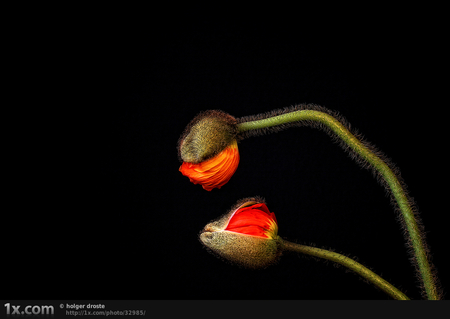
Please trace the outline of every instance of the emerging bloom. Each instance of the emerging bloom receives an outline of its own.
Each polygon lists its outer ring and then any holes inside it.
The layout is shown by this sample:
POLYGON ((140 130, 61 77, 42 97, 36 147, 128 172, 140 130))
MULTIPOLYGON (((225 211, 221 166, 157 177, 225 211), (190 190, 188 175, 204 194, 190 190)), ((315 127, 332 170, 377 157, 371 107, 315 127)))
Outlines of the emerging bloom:
POLYGON ((218 110, 212 110, 201 113, 191 121, 180 138, 178 145, 179 157, 183 162, 179 170, 183 175, 188 177, 195 184, 201 184, 205 190, 211 191, 214 188, 220 188, 229 181, 236 170, 239 163, 239 154, 237 144, 237 136, 238 132, 236 119, 230 115, 218 110))
POLYGON ((259 237, 272 239, 276 239, 278 230, 275 214, 270 212, 265 203, 257 203, 249 206, 243 206, 234 212, 234 213, 229 220, 227 225, 224 231, 227 231, 259 237))
POLYGON ((206 225, 200 235, 200 241, 212 252, 234 263, 250 268, 258 268, 265 267, 275 262, 280 254, 277 231, 278 233, 278 228, 275 214, 270 212, 265 203, 259 198, 248 198, 238 202, 230 211, 219 219, 206 225))
POLYGON ((232 143, 216 156, 197 164, 184 162, 180 167, 179 170, 183 175, 187 176, 192 183, 197 184, 201 184, 205 190, 210 191, 214 188, 220 189, 222 186, 228 182, 237 169, 240 160, 236 139, 232 143))

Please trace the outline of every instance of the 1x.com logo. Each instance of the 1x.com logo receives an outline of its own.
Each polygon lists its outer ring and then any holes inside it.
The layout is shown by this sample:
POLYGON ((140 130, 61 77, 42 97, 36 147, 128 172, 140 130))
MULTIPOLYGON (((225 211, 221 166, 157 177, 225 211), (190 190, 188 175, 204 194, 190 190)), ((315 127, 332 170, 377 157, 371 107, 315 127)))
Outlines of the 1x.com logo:
POLYGON ((34 305, 33 306, 29 305, 25 306, 22 311, 21 309, 21 305, 12 305, 9 303, 3 304, 6 309, 6 314, 7 316, 12 315, 41 315, 39 314, 46 315, 53 315, 54 313, 54 308, 53 306, 43 305, 42 306, 34 305))

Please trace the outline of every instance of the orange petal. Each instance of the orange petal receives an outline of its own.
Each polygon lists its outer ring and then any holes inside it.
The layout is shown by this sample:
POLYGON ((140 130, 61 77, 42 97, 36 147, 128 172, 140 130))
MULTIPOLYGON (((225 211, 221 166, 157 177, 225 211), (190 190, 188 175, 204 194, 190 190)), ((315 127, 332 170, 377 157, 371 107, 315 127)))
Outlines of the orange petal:
POLYGON ((214 188, 220 188, 229 181, 231 177, 235 172, 238 166, 240 159, 236 140, 234 140, 232 144, 226 148, 220 153, 214 157, 203 162, 196 164, 184 162, 180 167, 179 171, 184 175, 188 177, 193 184, 201 184, 205 190, 210 191, 214 188))

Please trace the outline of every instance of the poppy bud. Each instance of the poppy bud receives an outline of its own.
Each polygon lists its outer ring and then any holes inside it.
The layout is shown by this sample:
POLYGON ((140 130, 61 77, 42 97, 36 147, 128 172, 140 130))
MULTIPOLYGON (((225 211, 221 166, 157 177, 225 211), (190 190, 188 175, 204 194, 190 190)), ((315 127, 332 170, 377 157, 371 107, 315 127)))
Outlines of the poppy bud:
POLYGON ((247 198, 240 201, 226 214, 219 219, 206 225, 200 235, 200 240, 211 252, 236 264, 249 268, 264 268, 275 262, 281 254, 279 247, 277 232, 278 228, 275 214, 270 212, 263 200, 260 198, 247 198))
POLYGON ((215 188, 220 188, 227 183, 236 170, 239 163, 239 155, 236 138, 237 134, 236 119, 233 117, 221 111, 211 110, 202 113, 192 120, 185 130, 179 141, 178 149, 180 158, 183 162, 179 170, 195 184, 201 184, 203 188, 209 191, 215 188))

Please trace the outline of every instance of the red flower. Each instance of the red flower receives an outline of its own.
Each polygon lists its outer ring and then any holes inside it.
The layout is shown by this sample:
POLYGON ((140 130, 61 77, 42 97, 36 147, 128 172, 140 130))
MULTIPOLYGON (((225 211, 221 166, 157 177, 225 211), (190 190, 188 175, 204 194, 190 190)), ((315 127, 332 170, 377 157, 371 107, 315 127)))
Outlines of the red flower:
POLYGON ((270 212, 265 203, 259 198, 246 198, 238 203, 226 214, 217 220, 206 225, 200 235, 200 241, 207 247, 209 251, 233 263, 249 268, 263 268, 269 266, 277 260, 281 253, 279 246, 278 228, 275 214, 270 212))
POLYGON ((197 164, 185 162, 180 166, 179 171, 184 175, 188 177, 192 183, 201 185, 205 190, 210 191, 214 188, 220 188, 228 182, 237 169, 240 159, 236 140, 233 140, 233 142, 221 152, 213 157, 197 164))
POLYGON ((265 203, 260 203, 251 206, 240 208, 233 213, 224 231, 233 232, 253 236, 274 239, 276 240, 278 228, 275 214, 270 212, 265 203))

